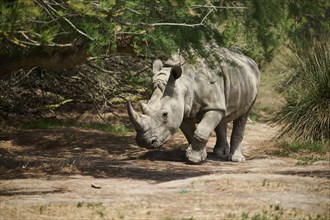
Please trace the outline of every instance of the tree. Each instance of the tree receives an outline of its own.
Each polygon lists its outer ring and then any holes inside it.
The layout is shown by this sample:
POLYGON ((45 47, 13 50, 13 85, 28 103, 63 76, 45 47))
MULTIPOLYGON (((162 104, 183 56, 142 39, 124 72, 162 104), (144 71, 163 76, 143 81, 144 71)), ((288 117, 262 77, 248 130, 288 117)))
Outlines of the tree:
POLYGON ((248 52, 259 60, 268 55, 279 42, 275 42, 277 38, 276 28, 280 23, 278 18, 282 18, 283 10, 278 10, 281 5, 282 0, 266 1, 259 0, 247 1, 215 0, 209 1, 181 0, 97 0, 93 1, 55 0, 5 0, 0 3, 1 12, 0 21, 0 40, 1 44, 0 57, 0 74, 8 73, 21 68, 27 69, 37 66, 47 68, 65 68, 74 66, 87 60, 106 57, 124 53, 133 55, 148 56, 168 56, 171 52, 179 50, 188 51, 192 48, 202 52, 204 42, 211 42, 225 46, 241 47, 243 51, 248 52), (279 12, 272 16, 267 16, 275 12, 279 12), (274 26, 274 30, 269 29, 274 26))

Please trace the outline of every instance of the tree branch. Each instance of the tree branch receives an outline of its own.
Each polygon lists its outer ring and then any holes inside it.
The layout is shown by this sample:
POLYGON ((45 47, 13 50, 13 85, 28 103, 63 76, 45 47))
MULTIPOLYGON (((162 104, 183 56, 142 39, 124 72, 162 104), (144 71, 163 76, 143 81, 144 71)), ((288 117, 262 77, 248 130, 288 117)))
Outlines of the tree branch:
POLYGON ((193 5, 190 7, 195 8, 209 8, 224 9, 248 9, 248 7, 240 6, 218 6, 210 5, 212 6, 202 5, 193 5))
MULTIPOLYGON (((61 17, 76 31, 81 35, 92 41, 94 41, 94 39, 87 34, 82 31, 75 26, 70 20, 63 16, 61 17)), ((58 15, 60 14, 50 5, 44 2, 45 5, 54 12, 58 15)))
POLYGON ((148 25, 152 27, 157 26, 181 26, 190 27, 203 26, 204 24, 205 19, 209 16, 210 13, 214 11, 214 8, 212 8, 203 18, 200 23, 193 24, 181 23, 158 23, 150 24, 148 25))

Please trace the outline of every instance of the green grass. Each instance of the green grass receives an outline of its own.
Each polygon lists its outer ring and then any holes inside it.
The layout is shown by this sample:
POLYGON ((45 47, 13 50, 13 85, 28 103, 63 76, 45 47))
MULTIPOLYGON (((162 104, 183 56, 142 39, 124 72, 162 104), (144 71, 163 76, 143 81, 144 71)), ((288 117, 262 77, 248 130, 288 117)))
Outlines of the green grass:
POLYGON ((275 112, 277 112, 282 104, 283 96, 276 90, 276 86, 280 79, 278 72, 283 70, 280 69, 283 55, 279 53, 277 55, 271 63, 267 63, 263 64, 260 70, 261 74, 260 84, 256 101, 251 111, 250 116, 251 121, 260 121, 262 122, 267 121, 273 116, 275 112))
POLYGON ((99 123, 90 123, 82 126, 83 128, 87 129, 91 129, 104 131, 117 134, 125 134, 131 131, 132 131, 132 129, 127 127, 122 124, 114 124, 110 125, 99 123))
POLYGON ((94 130, 105 131, 114 134, 123 135, 127 133, 132 130, 132 129, 120 123, 111 124, 111 125, 106 124, 102 123, 79 123, 73 120, 64 120, 53 118, 44 118, 37 120, 33 121, 24 123, 19 126, 19 128, 23 130, 44 129, 55 128, 59 128, 63 127, 68 128, 74 127, 79 128, 94 130))
POLYGON ((95 215, 102 219, 106 217, 106 214, 105 207, 104 207, 102 202, 90 202, 86 203, 82 202, 78 202, 77 205, 78 208, 82 208, 87 207, 85 208, 91 209, 95 211, 95 215))
POLYGON ((185 194, 190 192, 191 191, 187 189, 183 189, 177 192, 180 194, 185 194))
POLYGON ((320 142, 279 142, 275 145, 277 145, 277 149, 272 152, 273 155, 284 157, 290 157, 298 160, 296 164, 297 165, 308 165, 313 163, 317 161, 330 161, 330 141, 324 143, 320 142))
POLYGON ((46 118, 38 120, 37 120, 30 122, 23 123, 20 127, 20 129, 26 130, 37 129, 43 129, 59 127, 71 127, 75 126, 75 123, 72 121, 61 120, 53 118, 46 118))
POLYGON ((277 145, 279 149, 278 150, 284 155, 295 153, 325 153, 330 152, 330 148, 329 146, 330 142, 326 143, 318 142, 311 143, 313 142, 294 142, 290 143, 286 142, 281 142, 283 143, 278 143, 277 145))
POLYGON ((81 208, 83 206, 83 202, 78 202, 77 205, 78 208, 81 208))
POLYGON ((313 142, 315 143, 307 142, 294 142, 290 143, 286 142, 284 142, 279 145, 279 146, 284 152, 289 153, 296 153, 300 152, 305 153, 325 153, 330 151, 329 143, 313 142))

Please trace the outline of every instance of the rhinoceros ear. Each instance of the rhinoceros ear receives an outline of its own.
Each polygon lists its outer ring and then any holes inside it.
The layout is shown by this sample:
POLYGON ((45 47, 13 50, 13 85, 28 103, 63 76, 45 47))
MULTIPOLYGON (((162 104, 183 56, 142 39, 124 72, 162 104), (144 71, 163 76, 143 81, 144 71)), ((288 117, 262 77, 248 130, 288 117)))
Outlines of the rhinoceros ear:
POLYGON ((173 66, 171 69, 171 75, 176 79, 180 78, 182 74, 182 68, 179 66, 173 66))
POLYGON ((163 64, 161 60, 157 59, 153 61, 153 73, 155 74, 159 72, 163 67, 163 64))

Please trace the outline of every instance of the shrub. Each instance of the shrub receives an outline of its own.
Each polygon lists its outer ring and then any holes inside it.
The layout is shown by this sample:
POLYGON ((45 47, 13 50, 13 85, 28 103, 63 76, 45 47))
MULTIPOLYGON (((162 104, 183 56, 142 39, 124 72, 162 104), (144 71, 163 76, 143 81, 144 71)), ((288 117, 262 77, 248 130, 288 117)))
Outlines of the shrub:
POLYGON ((293 47, 286 64, 289 71, 284 81, 282 81, 279 88, 285 98, 285 103, 279 112, 273 118, 275 123, 283 125, 283 129, 279 132, 279 137, 289 137, 294 140, 303 141, 320 141, 324 142, 329 139, 330 133, 330 57, 330 33, 325 33, 312 40, 306 41, 298 47, 293 47))

